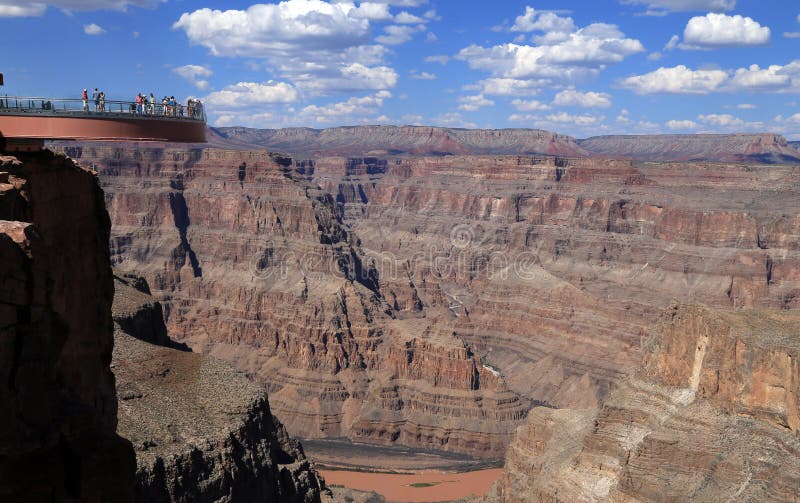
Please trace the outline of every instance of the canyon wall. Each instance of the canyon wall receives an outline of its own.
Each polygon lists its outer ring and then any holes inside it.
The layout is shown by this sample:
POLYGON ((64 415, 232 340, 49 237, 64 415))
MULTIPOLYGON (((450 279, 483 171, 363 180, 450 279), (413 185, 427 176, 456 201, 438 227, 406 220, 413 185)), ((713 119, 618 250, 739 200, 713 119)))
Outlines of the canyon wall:
POLYGON ((593 137, 577 141, 580 146, 593 154, 606 156, 625 157, 646 161, 717 161, 724 162, 785 163, 800 164, 800 150, 782 136, 768 133, 758 134, 747 133, 745 134, 686 134, 664 135, 614 135, 593 137))
POLYGON ((48 151, 0 158, 0 284, 2 327, 0 354, 3 387, 0 393, 0 501, 80 501, 84 502, 133 501, 135 460, 130 442, 117 435, 117 397, 110 365, 113 342, 111 310, 113 287, 108 250, 110 224, 96 176, 64 158, 48 151))
POLYGON ((675 305, 667 311, 650 345, 645 349, 642 367, 613 392, 598 411, 534 408, 508 452, 505 475, 486 501, 518 502, 537 501, 797 501, 800 496, 800 441, 797 434, 798 350, 800 315, 797 311, 741 310, 734 313, 690 305, 675 305))
POLYGON ((302 157, 317 157, 327 155, 359 156, 370 155, 431 155, 435 156, 461 154, 539 154, 573 156, 586 155, 587 151, 580 147, 572 137, 541 130, 523 129, 474 130, 423 126, 388 126, 382 125, 329 128, 320 130, 308 128, 262 129, 236 127, 210 128, 208 132, 209 145, 216 148, 279 151, 302 157))
POLYGON ((163 308, 169 335, 180 343, 229 361, 269 387, 271 408, 293 435, 310 438, 347 437, 353 440, 459 451, 482 457, 499 458, 529 407, 528 400, 509 390, 505 382, 461 338, 453 336, 456 316, 447 310, 428 310, 416 297, 415 279, 407 277, 387 290, 375 264, 365 259, 359 237, 345 226, 334 195, 326 193, 293 169, 292 160, 266 153, 199 150, 97 148, 67 149, 68 154, 99 167, 112 221, 111 258, 118 270, 144 275, 163 308))
POLYGON ((336 196, 347 224, 359 238, 367 259, 374 263, 384 291, 401 315, 424 305, 427 313, 450 312, 455 336, 464 341, 518 393, 535 402, 561 407, 594 407, 638 363, 641 343, 665 306, 673 300, 698 301, 727 310, 749 307, 795 309, 800 306, 800 199, 797 194, 800 171, 795 167, 708 163, 636 164, 630 161, 509 156, 452 157, 387 160, 327 158, 297 164, 296 171, 336 196))
POLYGON ((136 502, 271 501, 310 503, 331 499, 324 485, 306 458, 299 443, 289 437, 283 425, 272 416, 265 390, 225 363, 213 357, 170 348, 159 304, 148 293, 146 282, 134 279, 118 278, 115 282, 114 317, 116 324, 113 366, 120 398, 119 415, 119 433, 133 442, 137 459, 136 502))

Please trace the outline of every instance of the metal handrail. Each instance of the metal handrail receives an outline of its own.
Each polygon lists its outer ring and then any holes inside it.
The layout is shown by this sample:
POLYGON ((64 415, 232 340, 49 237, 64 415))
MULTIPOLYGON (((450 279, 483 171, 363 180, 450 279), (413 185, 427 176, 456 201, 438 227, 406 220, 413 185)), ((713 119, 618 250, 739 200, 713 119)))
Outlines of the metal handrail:
POLYGON ((205 108, 201 102, 195 100, 192 106, 176 103, 174 107, 163 105, 160 101, 152 105, 145 101, 141 105, 131 101, 104 100, 101 105, 102 109, 96 108, 95 102, 91 97, 87 100, 68 98, 0 96, 0 114, 60 115, 101 117, 116 116, 123 116, 130 118, 145 119, 149 118, 162 119, 177 119, 206 122, 205 108))

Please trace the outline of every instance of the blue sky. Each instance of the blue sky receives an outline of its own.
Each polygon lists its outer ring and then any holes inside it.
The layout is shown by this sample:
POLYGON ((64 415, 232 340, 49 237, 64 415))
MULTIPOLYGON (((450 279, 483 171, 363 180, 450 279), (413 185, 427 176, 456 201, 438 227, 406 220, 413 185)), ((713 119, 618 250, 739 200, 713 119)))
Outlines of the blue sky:
POLYGON ((6 45, 0 70, 5 76, 7 95, 74 97, 85 87, 104 89, 109 99, 131 99, 139 92, 205 100, 212 125, 270 128, 293 126, 324 127, 359 124, 414 124, 490 128, 521 127, 546 129, 581 137, 603 134, 772 131, 800 140, 800 2, 785 0, 598 0, 584 1, 388 0, 358 1, 289 0, 278 3, 208 0, 0 0, 0 25, 6 45))

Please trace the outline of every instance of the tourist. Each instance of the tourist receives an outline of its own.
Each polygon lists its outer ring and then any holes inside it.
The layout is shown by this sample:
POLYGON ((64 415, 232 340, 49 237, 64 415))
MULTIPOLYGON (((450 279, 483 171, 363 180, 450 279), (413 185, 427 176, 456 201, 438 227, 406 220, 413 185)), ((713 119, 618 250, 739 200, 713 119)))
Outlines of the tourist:
POLYGON ((155 114, 155 106, 156 100, 154 94, 151 92, 149 96, 148 103, 148 112, 151 116, 155 114))
POLYGON ((98 88, 94 88, 94 90, 92 94, 92 101, 94 102, 95 112, 99 111, 99 95, 98 88))
POLYGON ((136 108, 137 114, 142 114, 143 110, 142 104, 143 102, 141 93, 137 93, 135 100, 136 102, 136 108))
POLYGON ((105 109, 105 95, 104 91, 101 91, 98 96, 99 104, 99 111, 104 113, 105 109))
POLYGON ((162 115, 168 115, 169 113, 169 101, 168 99, 165 95, 162 99, 162 115))
POLYGON ((174 116, 176 113, 176 104, 174 96, 171 96, 169 100, 169 107, 172 115, 174 116))
POLYGON ((83 109, 84 113, 89 111, 88 106, 88 95, 87 90, 88 89, 84 88, 82 94, 82 99, 83 109))

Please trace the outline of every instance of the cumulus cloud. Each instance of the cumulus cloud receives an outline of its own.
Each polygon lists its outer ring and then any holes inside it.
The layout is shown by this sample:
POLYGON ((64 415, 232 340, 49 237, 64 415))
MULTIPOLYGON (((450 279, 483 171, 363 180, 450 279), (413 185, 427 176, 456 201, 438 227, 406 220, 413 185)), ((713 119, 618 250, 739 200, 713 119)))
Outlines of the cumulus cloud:
POLYGON ((699 126, 697 123, 691 120, 670 120, 666 122, 666 126, 671 130, 692 130, 698 128, 699 126))
POLYGON ((692 70, 683 65, 670 68, 660 68, 652 72, 642 75, 632 76, 621 80, 620 85, 639 94, 707 94, 718 89, 728 80, 728 73, 722 70, 692 70))
POLYGON ((588 126, 602 123, 604 116, 580 115, 574 115, 563 112, 554 114, 551 114, 546 117, 548 121, 555 123, 566 124, 573 124, 579 126, 588 126))
POLYGON ((744 124, 744 121, 729 114, 709 114, 707 115, 699 115, 697 119, 708 125, 726 127, 738 127, 744 124))
POLYGON ((573 89, 567 89, 557 93, 552 104, 555 106, 570 106, 588 108, 607 108, 611 106, 611 97, 608 93, 592 92, 580 92, 573 89))
POLYGON ((731 70, 714 69, 706 70, 694 70, 682 65, 669 68, 662 67, 646 74, 633 76, 622 79, 618 82, 619 86, 643 95, 652 94, 708 94, 714 92, 728 92, 732 93, 745 92, 800 92, 800 59, 786 65, 772 65, 766 68, 762 68, 755 64, 748 67, 731 70))
POLYGON ((227 86, 223 90, 213 92, 206 96, 204 100, 208 107, 219 110, 232 109, 266 104, 289 103, 294 102, 298 97, 297 91, 290 83, 269 81, 264 83, 248 82, 242 82, 227 86))
MULTIPOLYGON (((559 29, 574 29, 570 32, 563 32, 555 37, 542 36, 536 38, 537 45, 528 45, 513 43, 485 47, 474 44, 464 48, 456 55, 457 59, 464 61, 473 69, 488 71, 493 79, 509 79, 513 81, 536 81, 536 87, 566 85, 594 77, 609 65, 621 62, 628 56, 645 51, 639 40, 628 38, 613 24, 595 23, 579 29, 559 18, 559 29)), ((545 26, 541 23, 556 23, 554 19, 545 20, 542 15, 529 8, 516 21, 514 27, 518 30, 540 30, 545 26)), ((485 89, 485 94, 492 94, 485 89)))
POLYGON ((206 8, 182 14, 172 28, 184 31, 191 44, 205 46, 214 56, 256 58, 264 60, 284 79, 290 81, 302 92, 320 94, 392 88, 397 82, 397 73, 384 62, 387 50, 383 44, 398 44, 408 40, 414 32, 423 30, 425 25, 388 25, 381 36, 377 37, 377 44, 371 42, 372 30, 371 21, 395 19, 388 10, 389 5, 415 6, 424 3, 413 1, 373 1, 356 4, 347 1, 332 3, 321 0, 286 0, 276 4, 255 4, 244 10, 214 10, 206 8))
POLYGON ((124 11, 129 6, 152 8, 168 0, 58 0, 40 1, 18 0, 1 0, 0 5, 0 17, 34 17, 43 15, 49 6, 67 11, 80 11, 113 10, 124 11))
POLYGON ((491 100, 486 98, 480 94, 478 95, 460 97, 459 101, 461 104, 458 108, 458 110, 471 112, 476 111, 483 107, 490 106, 496 104, 491 100))
POLYGON ((512 105, 519 111, 540 111, 549 110, 550 106, 537 100, 526 100, 516 99, 512 101, 512 105))
POLYGON ((705 11, 721 12, 731 10, 736 7, 736 0, 620 0, 620 3, 627 5, 640 5, 647 8, 645 15, 664 15, 670 12, 705 11))
POLYGON ((725 14, 710 13, 704 16, 697 16, 690 19, 685 28, 683 38, 683 43, 678 46, 685 49, 710 49, 722 47, 747 46, 761 46, 769 44, 771 31, 769 27, 763 26, 752 18, 739 15, 729 16, 725 14))
POLYGON ((83 25, 83 30, 85 34, 90 35, 100 35, 106 33, 106 30, 100 26, 94 23, 83 25))
POLYGON ((412 79, 421 80, 437 80, 437 75, 427 72, 418 72, 415 70, 411 70, 409 75, 412 79))
POLYGON ((172 71, 199 89, 204 90, 208 88, 208 82, 205 78, 210 77, 213 73, 209 68, 199 65, 187 64, 173 69, 172 71))
POLYGON ((369 123, 386 122, 385 118, 376 117, 385 99, 391 98, 392 94, 387 91, 380 91, 373 95, 361 97, 352 97, 344 101, 321 105, 309 105, 300 110, 297 118, 303 123, 328 124, 360 124, 369 123))
POLYGON ((535 39, 540 43, 551 41, 554 42, 568 38, 568 34, 574 32, 576 27, 572 18, 568 17, 562 17, 553 12, 547 11, 536 11, 534 8, 527 6, 524 14, 517 17, 513 25, 510 29, 513 32, 544 32, 544 35, 535 39))

